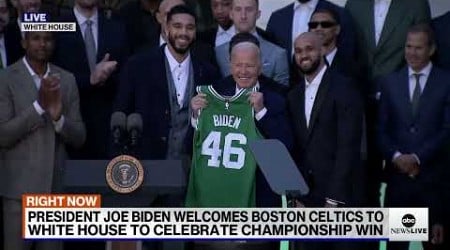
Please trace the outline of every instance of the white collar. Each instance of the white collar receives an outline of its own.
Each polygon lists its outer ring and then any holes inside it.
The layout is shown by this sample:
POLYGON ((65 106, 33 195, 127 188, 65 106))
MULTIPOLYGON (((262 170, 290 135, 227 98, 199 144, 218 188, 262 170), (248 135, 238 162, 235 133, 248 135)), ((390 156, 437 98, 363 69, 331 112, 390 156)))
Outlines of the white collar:
POLYGON ((337 52, 337 47, 334 47, 334 49, 326 55, 326 58, 329 65, 331 65, 334 59, 337 52))
POLYGON ((166 40, 165 41, 162 35, 163 34, 160 34, 159 39, 159 46, 160 46, 167 43, 166 40))
POLYGON ((306 86, 315 85, 320 85, 321 82, 325 72, 327 68, 326 64, 325 66, 324 64, 322 68, 319 72, 310 83, 306 78, 305 76, 305 79, 304 77, 306 86))
MULTIPOLYGON (((28 71, 32 77, 38 76, 37 74, 31 67, 27 61, 26 57, 24 56, 22 59, 28 71)), ((47 67, 46 71, 44 75, 44 77, 48 76, 48 75, 50 72, 49 62, 48 64, 47 62, 47 67)))
POLYGON ((304 3, 301 3, 297 1, 296 0, 294 4, 293 8, 294 6, 294 11, 298 9, 301 6, 305 6, 313 10, 315 9, 318 3, 318 0, 312 0, 308 2, 303 4, 304 3))
MULTIPOLYGON (((76 6, 73 7, 74 14, 76 18, 79 25, 86 24, 84 23, 88 20, 76 7, 76 6)), ((93 22, 93 25, 97 25, 98 23, 98 9, 96 8, 94 15, 93 15, 88 19, 90 20, 93 22)))
MULTIPOLYGON (((252 87, 251 86, 252 90, 254 88, 257 90, 255 91, 259 91, 260 87, 260 84, 258 80, 257 80, 256 84, 252 87)), ((236 83, 235 93, 236 93, 242 89, 243 88, 240 88, 236 83)))
POLYGON ((219 24, 218 27, 217 34, 227 33, 228 34, 232 36, 233 36, 237 33, 236 32, 234 25, 233 25, 229 28, 226 30, 224 30, 219 24))
POLYGON ((169 63, 170 69, 172 72, 174 69, 174 68, 179 66, 183 68, 188 66, 191 60, 189 51, 188 54, 188 56, 180 63, 176 60, 168 48, 168 45, 166 45, 164 49, 165 54, 167 59, 169 63))
POLYGON ((429 76, 432 68, 432 64, 430 61, 427 65, 418 72, 414 71, 411 67, 408 66, 408 76, 410 77, 414 75, 412 74, 417 74, 417 73, 427 77, 429 76))

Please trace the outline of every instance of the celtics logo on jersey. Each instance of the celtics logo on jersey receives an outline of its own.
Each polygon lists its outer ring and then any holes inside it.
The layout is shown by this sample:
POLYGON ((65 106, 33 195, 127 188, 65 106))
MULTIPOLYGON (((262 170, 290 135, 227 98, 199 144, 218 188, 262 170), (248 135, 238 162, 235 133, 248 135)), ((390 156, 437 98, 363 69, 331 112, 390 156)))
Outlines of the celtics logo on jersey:
POLYGON ((200 207, 249 207, 254 206, 254 184, 256 163, 248 147, 249 140, 260 138, 254 119, 254 112, 248 100, 248 93, 253 90, 242 89, 231 97, 220 96, 212 86, 201 86, 197 88, 197 93, 205 93, 208 103, 207 107, 200 112, 194 139, 194 152, 187 197, 187 206, 200 207))

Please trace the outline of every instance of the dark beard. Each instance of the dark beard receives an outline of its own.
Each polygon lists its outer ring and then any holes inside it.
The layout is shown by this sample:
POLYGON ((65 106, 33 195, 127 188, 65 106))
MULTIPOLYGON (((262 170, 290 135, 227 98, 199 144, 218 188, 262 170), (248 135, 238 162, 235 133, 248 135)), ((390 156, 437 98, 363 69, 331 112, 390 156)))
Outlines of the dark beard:
POLYGON ((168 40, 168 41, 171 46, 175 51, 177 53, 182 55, 186 54, 189 50, 192 44, 192 42, 185 48, 180 48, 176 47, 175 41, 175 37, 174 39, 173 37, 169 35, 168 40))
POLYGON ((302 69, 299 65, 298 67, 299 71, 304 75, 308 75, 316 71, 320 65, 320 59, 319 59, 315 61, 314 61, 310 68, 308 69, 302 69))

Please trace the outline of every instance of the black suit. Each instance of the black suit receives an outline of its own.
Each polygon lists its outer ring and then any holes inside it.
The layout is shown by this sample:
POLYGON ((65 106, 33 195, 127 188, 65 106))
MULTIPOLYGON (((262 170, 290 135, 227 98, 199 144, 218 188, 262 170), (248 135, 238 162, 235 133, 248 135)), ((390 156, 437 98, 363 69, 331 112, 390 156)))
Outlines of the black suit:
MULTIPOLYGON (((168 91, 168 81, 166 75, 164 45, 137 54, 129 59, 121 74, 121 82, 117 97, 116 96, 115 110, 122 111, 126 113, 136 112, 141 114, 143 119, 143 127, 142 144, 137 154, 141 159, 165 159, 167 153, 169 133, 171 125, 171 115, 168 91)), ((208 85, 214 83, 219 75, 217 69, 206 62, 199 60, 196 56, 191 53, 191 61, 194 71, 194 84, 199 85, 208 85)))
MULTIPOLYGON (((76 79, 80 94, 80 100, 81 112, 87 128, 87 141, 80 151, 72 152, 73 157, 85 159, 103 159, 109 157, 109 149, 104 145, 109 145, 109 126, 112 110, 112 106, 116 91, 118 80, 118 74, 123 63, 128 55, 128 44, 124 25, 116 20, 107 18, 99 9, 98 16, 98 34, 97 63, 101 61, 107 52, 110 54, 110 60, 116 60, 118 63, 117 68, 104 84, 97 86, 90 85, 90 71, 86 53, 84 41, 79 24, 77 24, 76 32, 59 32, 57 35, 54 57, 54 63, 73 73, 76 79)), ((60 22, 77 22, 73 11, 69 11, 65 16, 60 17, 60 22)))
POLYGON ((9 23, 6 28, 4 34, 5 47, 6 53, 7 65, 10 65, 14 63, 22 57, 24 56, 25 52, 21 45, 22 36, 19 27, 17 23, 17 20, 13 19, 9 23))
POLYGON ((348 206, 352 199, 351 188, 353 171, 359 167, 363 110, 361 98, 349 79, 335 72, 327 70, 322 79, 315 100, 308 128, 306 124, 305 111, 305 84, 303 79, 288 95, 288 109, 292 120, 295 137, 293 156, 296 160, 297 164, 310 186, 310 194, 303 201, 309 206, 324 206, 326 198, 343 202, 348 206))
MULTIPOLYGON (((260 87, 259 91, 263 94, 264 102, 267 112, 265 116, 258 121, 256 121, 257 128, 266 139, 279 139, 288 149, 292 149, 292 132, 288 120, 286 109, 286 104, 283 86, 281 86, 269 78, 261 75, 258 80, 260 87)), ((262 173, 258 167, 256 174, 256 207, 281 207, 281 198, 271 191, 270 187, 262 173)), ((236 83, 232 77, 233 76, 228 76, 217 83, 213 85, 216 90, 219 94, 230 96, 234 95, 236 90, 236 83)))

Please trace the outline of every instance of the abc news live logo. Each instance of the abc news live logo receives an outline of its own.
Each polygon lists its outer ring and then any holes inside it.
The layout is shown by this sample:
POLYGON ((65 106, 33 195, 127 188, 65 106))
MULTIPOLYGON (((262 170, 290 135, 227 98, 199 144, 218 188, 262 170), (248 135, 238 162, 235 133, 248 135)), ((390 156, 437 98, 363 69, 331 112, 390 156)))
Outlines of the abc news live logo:
POLYGON ((41 32, 45 31, 54 32, 76 32, 76 26, 75 22, 50 22, 50 15, 46 13, 23 13, 21 21, 21 32, 41 32))
POLYGON ((389 241, 428 241, 429 232, 428 225, 428 208, 389 208, 389 241))

